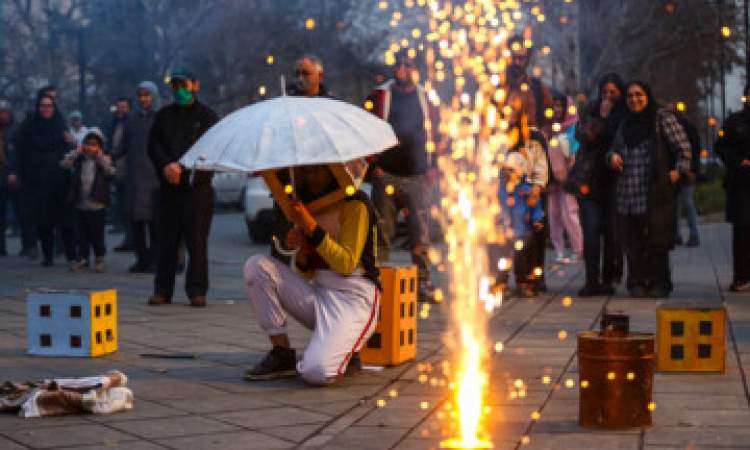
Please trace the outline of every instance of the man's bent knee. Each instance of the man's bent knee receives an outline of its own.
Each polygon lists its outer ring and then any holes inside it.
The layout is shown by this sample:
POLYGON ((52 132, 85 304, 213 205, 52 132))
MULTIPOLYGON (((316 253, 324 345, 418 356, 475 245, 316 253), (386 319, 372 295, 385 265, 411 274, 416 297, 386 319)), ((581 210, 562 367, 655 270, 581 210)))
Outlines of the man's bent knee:
POLYGON ((261 277, 267 277, 269 273, 274 267, 274 262, 271 256, 265 255, 254 255, 247 259, 243 269, 245 284, 251 284, 258 280, 261 277))
POLYGON ((337 378, 336 376, 327 376, 327 372, 326 367, 318 362, 311 362, 303 358, 298 364, 297 369, 302 379, 307 383, 314 386, 327 386, 335 382, 337 378))

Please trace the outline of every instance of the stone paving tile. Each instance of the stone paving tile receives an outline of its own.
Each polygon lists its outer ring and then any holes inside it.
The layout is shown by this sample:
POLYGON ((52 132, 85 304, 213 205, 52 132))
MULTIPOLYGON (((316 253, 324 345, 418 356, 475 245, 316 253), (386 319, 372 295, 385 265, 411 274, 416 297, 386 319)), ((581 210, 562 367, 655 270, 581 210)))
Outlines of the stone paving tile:
POLYGON ((131 434, 144 438, 151 439, 171 437, 177 437, 185 435, 198 434, 206 434, 238 430, 238 427, 208 418, 195 416, 177 416, 179 417, 155 418, 144 420, 137 420, 122 422, 113 422, 109 424, 112 427, 131 434))
POLYGON ((182 398, 162 400, 159 402, 174 409, 190 413, 208 414, 221 412, 260 409, 280 406, 278 402, 272 401, 271 397, 263 398, 251 395, 224 394, 198 399, 190 399, 182 398))
MULTIPOLYGON (((26 429, 3 431, 4 435, 12 440, 34 448, 47 448, 63 446, 92 445, 97 444, 103 447, 135 439, 133 435, 120 432, 111 428, 100 425, 88 424, 76 424, 75 426, 30 428, 26 429)), ((46 419, 35 419, 35 421, 41 421, 46 419)))
POLYGON ((36 428, 71 427, 90 424, 89 420, 90 416, 62 416, 46 418, 42 420, 34 419, 26 419, 18 417, 16 413, 4 413, 0 415, 0 434, 6 430, 22 430, 36 428))
POLYGON ((569 432, 567 433, 532 433, 529 437, 529 443, 521 448, 525 450, 579 450, 591 448, 596 448, 600 450, 639 450, 639 439, 638 435, 611 434, 596 432, 569 432))
POLYGON ((0 447, 4 450, 18 450, 27 449, 28 447, 18 444, 18 443, 6 438, 1 435, 0 436, 0 447))
MULTIPOLYGON (((112 449, 135 450, 162 450, 168 447, 155 443, 143 440, 129 440, 131 441, 109 442, 104 446, 100 444, 79 446, 79 444, 72 448, 76 450, 95 450, 112 449)), ((55 449, 63 449, 70 450, 71 447, 52 447, 55 449)))
POLYGON ((336 435, 325 444, 324 448, 327 450, 377 450, 390 448, 399 440, 404 436, 404 430, 381 427, 353 426, 336 435))
POLYGON ((210 415, 214 418, 223 422, 230 423, 246 428, 253 429, 262 429, 268 427, 273 427, 291 425, 316 424, 321 424, 327 422, 330 418, 329 416, 304 410, 299 408, 285 407, 278 408, 266 408, 262 410, 254 410, 215 414, 210 415))
POLYGON ((648 430, 645 436, 645 444, 650 445, 668 445, 686 448, 694 445, 714 448, 744 446, 748 449, 747 445, 750 440, 750 428, 746 425, 738 427, 702 427, 656 426, 648 430))
POLYGON ((157 442, 172 449, 183 450, 214 450, 218 449, 225 450, 265 450, 293 448, 295 444, 292 442, 286 441, 255 432, 244 431, 238 432, 202 435, 159 440, 157 442))
POLYGON ((321 428, 321 426, 316 424, 317 425, 296 425, 264 428, 263 433, 281 438, 285 440, 292 441, 296 443, 300 443, 321 428))

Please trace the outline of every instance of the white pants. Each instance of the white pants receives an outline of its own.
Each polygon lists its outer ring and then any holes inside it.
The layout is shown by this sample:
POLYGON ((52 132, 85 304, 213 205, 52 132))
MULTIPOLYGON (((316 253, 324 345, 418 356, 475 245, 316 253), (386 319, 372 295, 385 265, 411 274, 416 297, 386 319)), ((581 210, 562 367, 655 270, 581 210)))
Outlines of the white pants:
POLYGON ((379 300, 379 291, 371 281, 359 275, 343 276, 328 270, 318 270, 313 280, 309 281, 275 258, 264 255, 255 255, 248 259, 243 270, 247 295, 251 302, 260 325, 269 336, 285 334, 288 314, 307 328, 313 330, 313 335, 303 356, 297 365, 297 370, 306 382, 316 385, 327 385, 343 374, 353 353, 359 350, 373 332, 377 323, 377 312, 379 300))

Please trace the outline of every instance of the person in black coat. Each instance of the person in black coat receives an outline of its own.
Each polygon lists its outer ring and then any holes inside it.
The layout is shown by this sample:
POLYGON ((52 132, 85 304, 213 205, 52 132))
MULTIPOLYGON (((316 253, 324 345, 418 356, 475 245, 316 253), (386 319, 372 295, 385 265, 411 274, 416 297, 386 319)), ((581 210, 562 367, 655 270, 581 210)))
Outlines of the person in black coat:
MULTIPOLYGON (((750 106, 746 101, 742 111, 732 114, 727 118, 723 127, 724 135, 716 142, 715 147, 717 153, 723 161, 726 170, 723 184, 726 192, 726 219, 732 226, 733 234, 732 238, 733 260, 733 281, 729 289, 735 292, 745 292, 750 291, 750 106)), ((744 89, 745 99, 750 95, 750 83, 744 89)))
POLYGON ((626 87, 628 112, 616 135, 607 159, 613 169, 619 172, 616 187, 617 210, 625 241, 628 269, 627 287, 632 297, 666 298, 672 292, 672 286, 668 252, 674 247, 676 211, 676 198, 680 180, 690 176, 691 148, 688 137, 674 114, 664 109, 659 109, 648 85, 639 81, 632 81, 626 87))
POLYGON ((177 262, 175 258, 180 242, 184 238, 189 256, 185 284, 186 292, 192 306, 201 307, 206 306, 206 294, 208 287, 208 236, 212 219, 214 195, 212 185, 212 172, 199 170, 193 171, 181 165, 178 161, 202 135, 218 121, 217 113, 195 99, 201 85, 196 77, 185 67, 178 67, 172 71, 170 80, 175 102, 157 111, 149 135, 148 154, 160 177, 159 210, 159 248, 154 289, 154 293, 149 299, 149 305, 159 305, 171 303, 173 294, 177 262))
POLYGON ((576 136, 581 145, 574 164, 563 188, 578 199, 584 243, 585 284, 577 294, 582 297, 615 294, 614 284, 619 283, 622 277, 623 267, 622 245, 617 232, 614 190, 616 175, 607 164, 605 155, 609 151, 616 132, 627 111, 625 103, 625 86, 623 81, 616 73, 604 74, 599 83, 597 97, 584 111, 576 131, 576 136))
POLYGON ((59 163, 71 146, 66 137, 67 127, 56 109, 54 98, 42 94, 37 99, 35 112, 27 117, 21 125, 16 138, 16 163, 13 171, 24 192, 24 204, 31 209, 31 216, 37 228, 38 237, 41 242, 43 258, 42 265, 49 266, 53 265, 54 247, 54 229, 61 230, 66 259, 72 264, 77 259, 74 243, 74 229, 67 218, 66 197, 70 181, 69 177, 59 163))

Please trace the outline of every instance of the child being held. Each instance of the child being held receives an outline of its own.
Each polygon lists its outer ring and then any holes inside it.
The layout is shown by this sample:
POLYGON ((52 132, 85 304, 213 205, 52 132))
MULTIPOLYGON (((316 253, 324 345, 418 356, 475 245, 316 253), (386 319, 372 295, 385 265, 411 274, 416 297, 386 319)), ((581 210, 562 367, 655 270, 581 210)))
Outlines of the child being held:
MULTIPOLYGON (((528 164, 522 153, 516 152, 509 152, 506 157, 501 171, 499 191, 499 198, 502 210, 502 221, 506 230, 510 229, 512 233, 509 238, 507 254, 513 249, 513 262, 517 291, 517 295, 521 297, 532 297, 536 294, 533 285, 532 249, 531 242, 534 232, 543 229, 544 212, 541 202, 530 195, 532 191, 532 184, 527 181, 527 170, 528 164)), ((506 272, 504 277, 507 281, 507 263, 505 268, 499 266, 499 270, 506 272)))
POLYGON ((99 129, 94 127, 87 132, 80 147, 67 154, 61 163, 62 167, 69 169, 73 172, 73 180, 71 190, 68 197, 69 202, 74 206, 76 212, 78 260, 71 265, 71 271, 82 271, 88 267, 90 250, 93 250, 95 258, 95 272, 101 272, 105 271, 104 260, 106 249, 104 240, 105 210, 109 203, 110 183, 115 174, 115 169, 109 156, 105 154, 103 149, 104 141, 103 135, 99 129))

